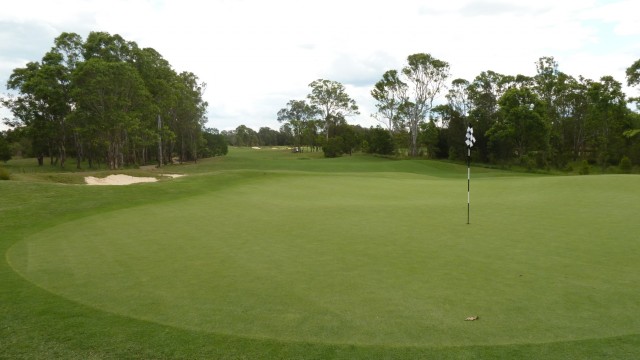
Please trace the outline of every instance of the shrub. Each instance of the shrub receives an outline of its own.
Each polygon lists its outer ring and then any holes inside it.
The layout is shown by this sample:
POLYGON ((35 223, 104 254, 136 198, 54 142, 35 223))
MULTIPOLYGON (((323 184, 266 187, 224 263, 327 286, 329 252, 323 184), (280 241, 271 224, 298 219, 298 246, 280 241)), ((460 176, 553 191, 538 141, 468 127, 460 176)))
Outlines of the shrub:
POLYGON ((339 137, 331 138, 322 147, 325 157, 330 158, 340 157, 343 153, 343 143, 342 138, 338 136, 339 137))
POLYGON ((459 157, 457 153, 457 149, 453 146, 452 145, 449 149, 449 154, 448 159, 451 160, 457 160, 459 157))
POLYGON ((395 150, 395 146, 392 134, 388 131, 379 127, 373 128, 369 131, 367 145, 367 151, 371 153, 383 155, 392 155, 395 150))
POLYGON ((10 173, 5 168, 1 167, 0 168, 0 180, 10 180, 10 173))
POLYGON ((590 166, 587 160, 583 160, 581 164, 581 166, 579 172, 582 175, 588 175, 590 172, 590 166))
POLYGON ((629 158, 630 157, 625 156, 624 155, 620 161, 619 166, 620 170, 624 173, 631 173, 632 169, 632 164, 629 158))
POLYGON ((5 163, 10 160, 11 160, 12 156, 12 152, 10 146, 8 142, 0 132, 0 161, 5 162, 5 163))
POLYGON ((533 155, 529 154, 530 155, 521 156, 519 160, 520 162, 520 166, 523 166, 527 171, 532 172, 534 171, 536 167, 536 163, 535 159, 533 155))

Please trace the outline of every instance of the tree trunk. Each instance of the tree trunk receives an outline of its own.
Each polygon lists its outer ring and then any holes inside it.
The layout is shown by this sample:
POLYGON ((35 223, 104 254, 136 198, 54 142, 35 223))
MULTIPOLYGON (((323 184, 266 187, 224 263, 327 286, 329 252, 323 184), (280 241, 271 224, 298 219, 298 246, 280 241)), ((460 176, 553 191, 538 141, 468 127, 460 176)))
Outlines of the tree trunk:
POLYGON ((157 118, 158 134, 158 167, 162 167, 162 162, 163 164, 162 157, 162 141, 161 130, 162 128, 161 117, 159 114, 157 118))
POLYGON ((81 169, 81 162, 83 155, 83 151, 82 144, 79 138, 78 133, 74 131, 74 141, 76 149, 77 169, 81 169))
POLYGON ((179 159, 180 163, 184 162, 185 160, 185 140, 184 131, 181 131, 181 151, 179 159))
POLYGON ((59 146, 60 162, 60 167, 63 169, 66 161, 66 149, 64 143, 65 142, 61 142, 59 146))
POLYGON ((418 155, 417 138, 418 133, 417 129, 411 129, 411 138, 410 151, 410 155, 411 157, 415 157, 418 155))

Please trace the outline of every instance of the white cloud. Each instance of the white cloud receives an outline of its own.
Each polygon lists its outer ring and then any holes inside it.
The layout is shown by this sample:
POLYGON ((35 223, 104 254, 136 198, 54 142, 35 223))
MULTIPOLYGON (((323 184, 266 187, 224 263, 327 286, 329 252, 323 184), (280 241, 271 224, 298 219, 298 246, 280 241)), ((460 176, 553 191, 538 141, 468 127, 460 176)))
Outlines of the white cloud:
POLYGON ((450 63, 452 78, 472 79, 482 71, 489 70, 507 74, 535 74, 535 61, 542 56, 554 56, 564 72, 596 79, 603 75, 611 75, 624 84, 624 69, 637 60, 640 48, 636 40, 640 30, 636 18, 639 6, 635 0, 598 1, 594 0, 531 0, 513 1, 481 0, 366 2, 351 0, 298 1, 292 0, 215 0, 207 1, 185 0, 78 0, 48 1, 25 0, 4 4, 0 16, 1 82, 5 82, 12 69, 29 61, 38 61, 51 46, 55 37, 63 31, 76 32, 86 38, 89 31, 106 31, 158 51, 179 71, 191 71, 208 84, 205 96, 210 105, 209 126, 227 130, 242 124, 255 128, 266 126, 277 128, 276 114, 290 99, 303 99, 309 91, 307 85, 315 79, 324 78, 343 82, 352 96, 360 105, 362 115, 352 119, 366 125, 376 125, 368 116, 375 110, 369 94, 370 89, 386 70, 401 67, 409 53, 426 52, 450 63))

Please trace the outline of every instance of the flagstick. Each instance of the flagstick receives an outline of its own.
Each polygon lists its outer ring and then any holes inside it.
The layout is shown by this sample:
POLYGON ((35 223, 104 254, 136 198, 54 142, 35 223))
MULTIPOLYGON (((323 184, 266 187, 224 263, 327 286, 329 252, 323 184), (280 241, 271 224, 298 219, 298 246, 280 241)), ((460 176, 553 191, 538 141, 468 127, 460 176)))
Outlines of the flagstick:
POLYGON ((468 211, 467 224, 470 224, 470 147, 468 147, 468 211))
POLYGON ((468 169, 468 199, 467 197, 468 202, 467 211, 468 209, 467 220, 467 224, 471 223, 470 222, 470 150, 476 140, 473 136, 473 129, 470 124, 467 129, 465 144, 467 145, 468 151, 467 161, 468 169))

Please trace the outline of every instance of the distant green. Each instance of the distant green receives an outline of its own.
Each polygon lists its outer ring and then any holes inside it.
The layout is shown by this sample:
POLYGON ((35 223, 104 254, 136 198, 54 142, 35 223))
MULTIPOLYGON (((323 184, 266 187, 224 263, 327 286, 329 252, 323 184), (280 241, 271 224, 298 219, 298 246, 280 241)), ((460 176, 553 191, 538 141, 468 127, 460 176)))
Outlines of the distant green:
MULTIPOLYGON (((471 224, 467 225, 466 166, 445 162, 394 160, 364 156, 324 159, 312 153, 292 154, 284 150, 231 149, 229 156, 186 166, 174 166, 165 171, 189 174, 180 179, 122 187, 94 187, 26 181, 1 181, 0 248, 6 255, 6 263, 0 264, 0 301, 4 315, 0 323, 0 358, 425 358, 634 358, 640 351, 640 293, 639 232, 640 196, 638 175, 546 176, 472 168, 471 224), (481 318, 472 322, 463 319, 476 315, 481 318)), ((82 172, 63 175, 82 178, 82 172)))

